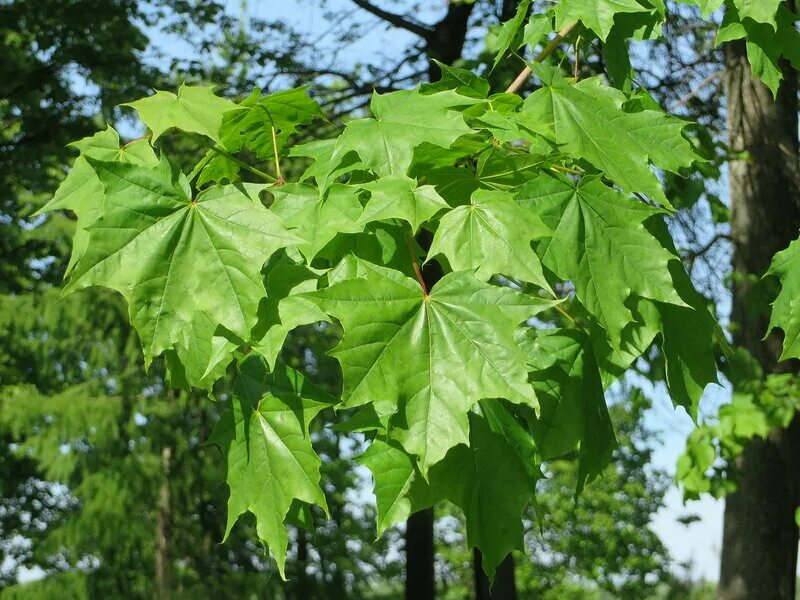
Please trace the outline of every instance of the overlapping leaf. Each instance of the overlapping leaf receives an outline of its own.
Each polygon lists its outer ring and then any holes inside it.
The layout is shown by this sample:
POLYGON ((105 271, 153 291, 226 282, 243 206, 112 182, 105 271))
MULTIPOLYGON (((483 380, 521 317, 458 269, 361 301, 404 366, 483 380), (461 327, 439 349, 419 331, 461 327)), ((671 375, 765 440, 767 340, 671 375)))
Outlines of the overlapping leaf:
POLYGON ((411 225, 412 230, 415 234, 422 224, 444 209, 448 209, 449 205, 441 198, 434 187, 430 185, 419 186, 414 179, 404 176, 387 176, 361 186, 370 192, 371 196, 360 218, 360 222, 364 223, 395 218, 405 220, 411 225))
POLYGON ((556 4, 555 12, 556 16, 556 26, 559 30, 571 22, 580 21, 588 28, 593 30, 602 40, 606 40, 613 26, 616 15, 624 13, 648 13, 652 11, 652 7, 649 8, 636 0, 562 0, 556 4))
POLYGON ((360 277, 345 280, 312 295, 324 310, 341 320, 345 332, 343 340, 334 353, 341 363, 344 375, 343 405, 351 407, 373 402, 379 415, 393 415, 393 435, 409 453, 417 455, 422 472, 443 458, 449 447, 468 441, 467 411, 481 398, 498 397, 535 406, 536 399, 527 381, 524 355, 516 345, 513 334, 516 325, 552 303, 520 294, 510 289, 483 284, 467 271, 447 274, 427 295, 416 282, 394 271, 359 261, 360 277))
POLYGON ((487 420, 474 413, 469 414, 469 444, 461 444, 450 450, 442 462, 431 469, 430 477, 432 484, 448 499, 463 510, 466 520, 467 544, 481 549, 484 569, 491 579, 496 568, 511 551, 523 549, 523 530, 521 515, 533 497, 535 482, 529 476, 529 470, 515 450, 502 435, 493 431, 487 420), (497 519, 498 513, 508 518, 497 519))
POLYGON ((336 169, 350 152, 356 152, 365 167, 371 169, 381 176, 392 174, 405 176, 412 161, 414 147, 426 142, 447 148, 460 136, 471 132, 460 113, 453 109, 460 106, 469 106, 477 101, 473 98, 463 96, 451 90, 424 95, 418 90, 405 90, 381 95, 374 93, 371 104, 373 118, 360 119, 349 122, 331 150, 323 178, 327 179, 331 172, 336 169))
POLYGON ((544 276, 539 258, 533 251, 530 242, 552 234, 538 216, 518 205, 510 192, 478 190, 472 194, 470 204, 455 208, 442 217, 429 251, 429 256, 434 257, 440 254, 445 256, 454 270, 474 270, 479 279, 487 279, 496 273, 534 283, 548 290, 549 286, 544 276))
POLYGON ((645 220, 659 214, 660 210, 636 201, 604 185, 595 177, 585 177, 576 184, 566 178, 543 172, 519 190, 518 201, 540 217, 554 231, 553 236, 540 242, 537 250, 544 264, 561 278, 573 281, 578 299, 606 330, 612 347, 620 348, 623 328, 635 319, 626 304, 632 294, 662 302, 686 306, 676 291, 669 270, 669 263, 677 258, 663 247, 643 225, 645 220))
POLYGON ((411 514, 429 506, 437 499, 415 467, 413 458, 401 449, 381 440, 374 440, 366 451, 358 457, 358 461, 369 469, 373 476, 374 488, 377 504, 377 537, 381 536, 385 530, 407 519, 411 514))
POLYGON ((308 260, 313 259, 338 233, 355 233, 363 230, 364 224, 360 220, 362 208, 358 198, 360 191, 358 187, 335 184, 324 192, 308 184, 289 184, 269 190, 275 197, 275 201, 271 208, 284 222, 287 226, 296 228, 296 233, 304 240, 298 248, 308 260))
POLYGON ((767 274, 777 276, 781 283, 781 290, 773 304, 768 331, 778 328, 782 329, 784 333, 783 350, 781 360, 792 358, 800 358, 800 240, 795 240, 784 250, 776 254, 773 259, 767 274))
POLYGON ((158 163, 158 159, 147 140, 142 139, 120 146, 119 136, 113 128, 109 127, 103 131, 72 144, 81 154, 74 162, 72 168, 57 190, 54 196, 39 212, 43 213, 56 210, 68 210, 74 212, 77 218, 76 230, 73 239, 72 253, 67 268, 68 275, 85 252, 88 243, 89 235, 87 228, 100 216, 103 203, 103 187, 94 170, 85 158, 88 157, 99 160, 124 162, 142 165, 154 165, 158 163))
POLYGON ((607 466, 616 443, 613 427, 609 417, 600 376, 589 338, 580 330, 548 330, 538 332, 527 340, 526 347, 528 351, 533 383, 540 398, 541 414, 532 425, 536 445, 544 459, 553 459, 567 454, 579 446, 578 492, 607 466))
POLYGON ((236 108, 236 104, 229 100, 215 95, 212 87, 182 85, 176 94, 164 91, 157 91, 154 95, 124 105, 135 109, 143 123, 152 131, 152 140, 156 141, 165 131, 174 128, 203 135, 218 143, 222 143, 220 132, 224 114, 230 110, 236 108))
POLYGON ((88 249, 75 268, 65 290, 72 291, 92 285, 102 285, 119 291, 128 300, 131 319, 142 340, 147 363, 161 352, 176 346, 210 356, 212 336, 219 325, 245 340, 256 321, 256 309, 265 292, 259 269, 271 254, 280 248, 297 244, 299 240, 286 229, 279 219, 248 194, 244 186, 217 187, 204 192, 192 201, 185 177, 164 158, 154 168, 88 159, 104 188, 104 203, 101 216, 90 227, 88 249))
POLYGON ((584 159, 602 171, 625 191, 644 193, 664 205, 669 205, 658 179, 649 166, 649 162, 662 169, 677 172, 700 158, 694 151, 690 142, 681 135, 686 122, 657 111, 625 112, 622 107, 626 99, 623 93, 601 83, 600 78, 589 78, 572 85, 555 69, 536 64, 536 72, 544 85, 525 100, 522 111, 533 118, 525 124, 540 123, 537 133, 554 140, 562 151, 576 158, 584 159))
POLYGON ((308 425, 320 411, 333 405, 336 401, 323 391, 308 382, 296 371, 283 366, 271 375, 263 357, 250 356, 240 364, 230 410, 222 416, 209 441, 222 449, 226 457, 228 471, 227 480, 230 489, 226 538, 239 516, 249 511, 256 516, 258 536, 267 544, 277 563, 283 578, 288 539, 285 522, 293 502, 299 501, 320 506, 327 512, 327 503, 320 485, 320 460, 312 448, 308 425))

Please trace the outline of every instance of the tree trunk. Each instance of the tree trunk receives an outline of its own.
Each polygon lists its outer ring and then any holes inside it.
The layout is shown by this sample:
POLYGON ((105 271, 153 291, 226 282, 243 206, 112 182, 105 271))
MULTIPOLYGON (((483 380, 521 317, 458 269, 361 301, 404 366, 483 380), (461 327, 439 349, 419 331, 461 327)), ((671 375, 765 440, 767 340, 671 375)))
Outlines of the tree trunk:
POLYGON ((435 558, 433 529, 434 519, 433 509, 429 508, 418 512, 410 516, 406 523, 405 547, 406 561, 405 600, 434 600, 435 594, 434 558, 435 558))
POLYGON ((445 64, 450 65, 461 58, 466 38, 470 18, 475 2, 450 2, 446 15, 434 27, 432 32, 426 39, 425 53, 430 61, 429 65, 428 76, 429 81, 437 81, 440 77, 440 69, 432 59, 435 59, 445 64))
MULTIPOLYGON (((776 333, 761 341, 768 325, 770 281, 758 281, 769 266, 771 257, 797 237, 800 226, 800 179, 798 173, 798 124, 797 73, 784 64, 784 80, 776 101, 764 85, 752 79, 744 44, 739 40, 725 46, 727 110, 729 144, 733 152, 747 151, 747 155, 730 162, 729 179, 731 210, 731 232, 734 244, 733 266, 734 272, 732 315, 735 343, 751 352, 767 373, 794 368, 791 364, 777 364, 782 339, 776 333)), ((737 462, 738 490, 726 499, 720 579, 718 597, 722 600, 794 600, 798 538, 794 514, 800 500, 800 420, 796 419, 788 430, 774 430, 766 440, 757 439, 748 446, 737 462)))
POLYGON ((509 553, 499 566, 495 574, 494 581, 491 585, 483 569, 481 553, 476 547, 473 551, 473 559, 475 582, 475 594, 476 600, 517 600, 513 555, 509 553))
POLYGON ((162 451, 162 466, 164 479, 159 490, 157 523, 156 530, 155 582, 157 600, 167 600, 171 599, 172 583, 172 568, 170 554, 172 519, 169 479, 172 457, 172 448, 166 446, 162 451))

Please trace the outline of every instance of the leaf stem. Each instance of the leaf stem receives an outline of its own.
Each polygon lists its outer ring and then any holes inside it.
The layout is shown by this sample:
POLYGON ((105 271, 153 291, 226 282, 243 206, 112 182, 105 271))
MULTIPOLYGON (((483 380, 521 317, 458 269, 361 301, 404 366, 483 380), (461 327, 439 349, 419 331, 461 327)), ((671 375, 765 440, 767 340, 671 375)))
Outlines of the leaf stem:
POLYGON ((235 163, 241 168, 271 183, 276 183, 278 180, 274 177, 249 165, 243 161, 235 157, 226 151, 216 146, 211 146, 211 150, 235 163))
MULTIPOLYGON (((551 54, 555 51, 561 41, 570 34, 573 29, 577 26, 577 20, 567 25, 559 31, 556 35, 531 62, 536 63, 540 63, 551 54)), ((506 89, 506 93, 516 93, 519 89, 531 75, 532 69, 527 65, 506 89)))
POLYGON ((271 128, 275 164, 277 179, 277 183, 281 184, 285 181, 283 177, 281 172, 279 156, 277 142, 277 134, 274 125, 272 125, 271 128))
POLYGON ((560 313, 573 323, 573 324, 578 325, 577 320, 558 304, 557 304, 553 307, 560 313))
POLYGON ((414 271, 417 279, 423 291, 425 296, 428 296, 428 291, 421 269, 419 262, 415 254, 414 250, 412 236, 406 232, 406 241, 410 259, 414 271))

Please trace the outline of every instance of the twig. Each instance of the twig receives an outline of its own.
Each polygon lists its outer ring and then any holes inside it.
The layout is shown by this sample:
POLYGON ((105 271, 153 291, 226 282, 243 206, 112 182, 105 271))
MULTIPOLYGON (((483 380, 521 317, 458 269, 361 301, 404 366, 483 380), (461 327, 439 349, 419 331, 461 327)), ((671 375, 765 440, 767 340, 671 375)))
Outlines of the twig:
POLYGON ((718 70, 708 75, 702 80, 698 84, 696 87, 677 101, 669 108, 670 112, 686 104, 694 98, 698 96, 701 90, 723 74, 723 70, 718 70))
MULTIPOLYGON (((577 26, 577 21, 567 25, 559 31, 556 35, 531 62, 536 63, 540 63, 552 53, 563 39, 570 34, 573 29, 577 26)), ((525 83, 532 73, 532 69, 527 65, 506 89, 506 93, 516 93, 523 84, 525 83)))

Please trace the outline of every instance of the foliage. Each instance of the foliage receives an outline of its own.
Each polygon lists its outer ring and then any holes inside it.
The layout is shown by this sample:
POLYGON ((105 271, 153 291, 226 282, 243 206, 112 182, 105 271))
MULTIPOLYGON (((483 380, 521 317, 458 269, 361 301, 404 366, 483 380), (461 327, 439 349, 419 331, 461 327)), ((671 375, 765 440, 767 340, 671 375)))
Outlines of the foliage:
POLYGON ((720 407, 715 419, 702 424, 692 431, 687 441, 685 450, 678 460, 676 478, 682 486, 685 499, 697 499, 702 493, 709 493, 716 498, 723 497, 736 489, 737 476, 736 461, 750 441, 757 437, 765 439, 774 428, 787 428, 800 407, 800 393, 796 376, 790 373, 764 374, 755 360, 744 349, 739 349, 730 367, 730 375, 735 387, 731 403, 720 407))
MULTIPOLYGON (((97 285, 115 289, 125 297, 148 364, 163 353, 174 385, 211 390, 230 364, 238 371, 234 395, 217 393, 227 409, 213 438, 228 457, 229 525, 244 511, 254 512, 260 537, 268 544, 283 576, 289 536, 284 526, 297 523, 311 504, 326 508, 311 431, 321 423, 330 424, 328 407, 359 410, 343 428, 366 433, 373 444, 361 460, 374 471, 380 532, 413 511, 445 497, 465 511, 468 542, 481 549, 489 575, 509 551, 522 547, 521 513, 533 500, 541 462, 579 449, 578 490, 605 470, 616 443, 602 390, 654 347, 666 360, 665 379, 674 401, 694 415, 704 385, 716 380, 714 346, 722 336, 684 271, 663 219, 673 211, 654 168, 677 177, 702 159, 683 121, 665 114, 645 91, 612 87, 601 78, 567 78, 557 64, 543 64, 555 48, 551 43, 533 62, 540 87, 523 101, 510 92, 490 94, 491 84, 475 74, 444 66, 441 81, 410 90, 372 95, 371 116, 349 121, 337 137, 294 145, 292 136, 325 113, 299 88, 264 96, 259 90, 237 105, 214 95, 209 88, 187 86, 130 103, 151 133, 137 143, 148 159, 128 161, 115 143, 110 156, 96 154, 97 140, 116 138, 111 128, 78 144, 82 156, 47 211, 70 210, 79 218, 66 291, 97 285), (294 326, 334 320, 342 324, 342 339, 334 353, 345 377, 341 398, 323 400, 276 361, 283 339, 294 326), (169 156, 164 138, 175 134, 204 138, 209 151, 186 176, 169 156), (422 274, 436 263, 445 274, 430 290, 422 274), (308 165, 298 180, 287 183, 283 173, 308 165), (271 175, 247 162, 267 162, 271 175), (284 283, 285 270, 292 270, 292 286, 284 283)), ((656 37, 665 14, 663 2, 564 0, 548 13, 527 18, 528 1, 498 33, 496 65, 522 42, 533 46, 555 29, 605 40, 656 37)), ((791 33, 780 34, 784 8, 731 2, 719 36, 734 36, 754 23, 779 32, 777 47, 747 31, 755 72, 776 86, 760 55, 792 57, 791 33)), ((792 328, 785 300, 779 300, 775 325, 792 328)), ((786 276, 781 262, 773 272, 786 276)), ((720 4, 702 2, 703 11, 720 4)))

